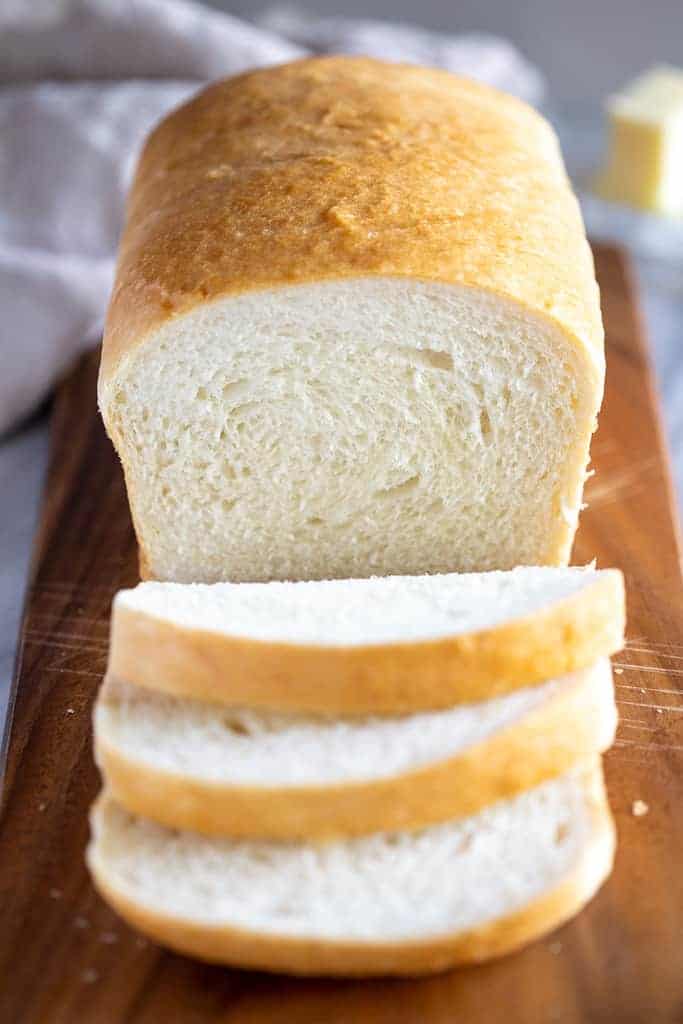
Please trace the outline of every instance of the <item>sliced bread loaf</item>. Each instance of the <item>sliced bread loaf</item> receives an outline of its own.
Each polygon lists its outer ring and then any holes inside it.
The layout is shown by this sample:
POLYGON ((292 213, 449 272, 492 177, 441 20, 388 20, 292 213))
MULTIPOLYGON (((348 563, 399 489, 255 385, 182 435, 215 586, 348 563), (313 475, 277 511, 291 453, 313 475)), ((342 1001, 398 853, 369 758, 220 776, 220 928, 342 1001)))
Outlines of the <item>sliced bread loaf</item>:
POLYGON ((251 838, 303 839, 420 828, 433 823, 466 816, 569 770, 575 763, 607 748, 615 737, 616 713, 609 661, 605 658, 587 670, 481 703, 399 717, 340 719, 305 718, 218 705, 169 696, 107 679, 94 711, 96 756, 111 794, 124 808, 168 826, 209 834, 251 838))
POLYGON ((88 862, 99 891, 124 918, 148 936, 179 951, 215 962, 303 974, 412 974, 435 971, 459 963, 484 960, 518 948, 568 919, 592 896, 611 868, 615 836, 597 761, 583 771, 567 774, 458 822, 442 824, 416 833, 392 832, 319 845, 212 839, 188 832, 170 830, 127 812, 105 794, 94 808, 88 862))
POLYGON ((591 254, 554 132, 538 113, 512 97, 446 72, 352 57, 325 57, 259 70, 213 85, 162 121, 145 146, 132 190, 104 338, 99 394, 104 421, 122 460, 146 577, 184 581, 300 579, 512 568, 515 564, 565 564, 576 528, 589 449, 603 390, 603 332, 591 254))
POLYGON ((145 583, 117 595, 113 608, 108 675, 133 684, 185 697, 254 708, 342 716, 403 713, 483 700, 584 668, 619 649, 623 643, 624 613, 623 577, 618 570, 521 568, 506 572, 285 583, 192 585, 171 583, 145 583))

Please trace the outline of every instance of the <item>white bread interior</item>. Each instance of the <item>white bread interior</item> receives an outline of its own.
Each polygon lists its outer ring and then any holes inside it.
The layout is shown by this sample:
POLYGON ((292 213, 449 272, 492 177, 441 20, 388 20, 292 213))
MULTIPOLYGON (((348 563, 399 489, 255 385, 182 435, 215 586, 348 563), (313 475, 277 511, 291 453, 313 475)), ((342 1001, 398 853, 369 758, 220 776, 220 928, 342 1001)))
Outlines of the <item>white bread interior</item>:
POLYGON ((383 574, 507 569, 519 564, 566 563, 577 521, 590 435, 594 427, 596 375, 587 354, 550 321, 499 296, 475 289, 409 279, 376 278, 307 284, 215 300, 159 327, 117 379, 115 398, 106 402, 106 416, 122 459, 149 573, 159 579, 182 581, 309 579, 383 574))
MULTIPOLYGON (((513 622, 534 621, 540 614, 576 598, 589 597, 594 587, 620 577, 619 571, 575 566, 567 568, 520 566, 508 572, 401 576, 253 584, 216 583, 211 585, 148 581, 115 594, 113 617, 123 610, 172 624, 180 629, 230 636, 256 642, 334 648, 420 643, 502 629, 513 622)), ((615 620, 619 609, 615 601, 615 620)))

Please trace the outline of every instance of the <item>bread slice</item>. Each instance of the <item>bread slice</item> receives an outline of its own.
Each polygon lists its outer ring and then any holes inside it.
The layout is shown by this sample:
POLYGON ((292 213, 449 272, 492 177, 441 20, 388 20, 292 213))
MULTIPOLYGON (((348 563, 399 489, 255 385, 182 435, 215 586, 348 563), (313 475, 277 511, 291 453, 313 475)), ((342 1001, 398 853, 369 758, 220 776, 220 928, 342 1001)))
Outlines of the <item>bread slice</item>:
POLYGON ((102 416, 123 464, 145 576, 181 581, 304 579, 512 568, 516 564, 566 564, 577 523, 591 436, 602 397, 604 370, 603 334, 592 258, 554 133, 542 116, 514 98, 441 71, 349 57, 324 57, 256 71, 212 86, 164 119, 146 143, 131 193, 104 339, 99 395, 102 416))
POLYGON ((459 963, 484 960, 514 950, 566 921, 591 897, 611 869, 614 833, 598 761, 584 770, 568 774, 457 822, 437 825, 417 833, 392 832, 324 844, 275 843, 208 838, 193 833, 173 831, 126 812, 107 795, 94 808, 88 860, 96 885, 104 897, 128 922, 159 942, 202 959, 240 966, 302 974, 364 975, 429 973, 459 963))
POLYGON ((284 583, 194 585, 149 582, 119 593, 114 601, 108 673, 113 678, 180 696, 268 710, 338 716, 397 714, 480 701, 584 668, 622 647, 624 623, 623 577, 619 571, 584 568, 557 569, 533 567, 493 573, 284 583))
POLYGON ((319 719, 226 707, 159 694, 110 679, 105 682, 95 710, 96 757, 112 795, 124 808, 168 826, 213 835, 290 840, 364 834, 399 829, 417 829, 436 822, 472 815, 484 807, 568 771, 575 763, 608 748, 613 740, 617 720, 609 661, 605 658, 587 670, 482 703, 400 717, 357 719, 319 719))

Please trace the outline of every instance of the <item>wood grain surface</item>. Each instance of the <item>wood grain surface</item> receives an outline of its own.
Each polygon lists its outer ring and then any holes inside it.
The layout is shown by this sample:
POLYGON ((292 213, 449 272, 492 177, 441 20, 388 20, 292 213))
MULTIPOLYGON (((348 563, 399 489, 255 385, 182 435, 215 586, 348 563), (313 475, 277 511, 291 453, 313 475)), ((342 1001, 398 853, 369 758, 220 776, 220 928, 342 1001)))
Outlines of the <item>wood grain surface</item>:
POLYGON ((492 964, 416 981, 304 981, 210 967, 162 951, 126 928, 93 893, 83 862, 88 808, 99 786, 90 748, 90 709, 105 664, 110 600, 117 588, 136 582, 136 554, 120 470, 95 411, 96 353, 86 359, 60 389, 54 404, 51 459, 14 684, 14 720, 7 748, 4 810, 0 824, 0 1020, 5 1024, 190 1024, 216 1021, 246 1024, 287 1020, 288 1024, 487 1024, 534 1024, 538 1022, 650 1024, 683 1020, 683 592, 670 481, 650 371, 628 266, 618 251, 596 250, 608 339, 607 397, 592 452, 596 475, 590 482, 574 560, 623 567, 627 580, 629 612, 628 647, 614 662, 621 721, 616 745, 606 758, 608 788, 620 836, 614 876, 577 920, 521 953, 492 964), (636 800, 647 806, 647 814, 634 814, 636 800))

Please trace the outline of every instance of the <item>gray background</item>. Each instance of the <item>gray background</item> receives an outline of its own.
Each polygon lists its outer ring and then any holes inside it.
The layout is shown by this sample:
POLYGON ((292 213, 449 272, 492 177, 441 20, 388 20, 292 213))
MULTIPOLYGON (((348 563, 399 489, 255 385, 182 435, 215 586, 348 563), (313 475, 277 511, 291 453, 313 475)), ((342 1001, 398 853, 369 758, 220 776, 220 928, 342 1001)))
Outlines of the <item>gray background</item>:
MULTIPOLYGON (((310 0, 305 6, 316 13, 402 20, 452 32, 487 31, 508 37, 544 73, 548 88, 548 109, 558 128, 569 167, 577 180, 598 161, 602 142, 601 98, 640 71, 654 63, 669 62, 683 67, 683 0, 496 0, 423 0, 419 5, 405 0, 346 0, 342 8, 333 0, 310 0)), ((15 645, 40 488, 47 456, 47 419, 45 411, 0 445, 0 723, 15 653, 15 645)), ((680 494, 683 469, 683 242, 678 265, 637 248, 636 253, 648 328, 664 398, 666 423, 675 460, 680 494)), ((246 0, 214 1, 211 5, 255 20, 262 7, 246 0)))
MULTIPOLYGON (((597 100, 646 67, 656 63, 667 62, 683 67, 683 0, 449 0, 333 0, 301 0, 300 7, 320 15, 389 19, 423 25, 428 28, 452 32, 486 31, 507 37, 544 73, 553 95, 563 101, 597 100)), ((258 16, 264 5, 245 0, 211 0, 211 6, 252 19, 258 16)))

